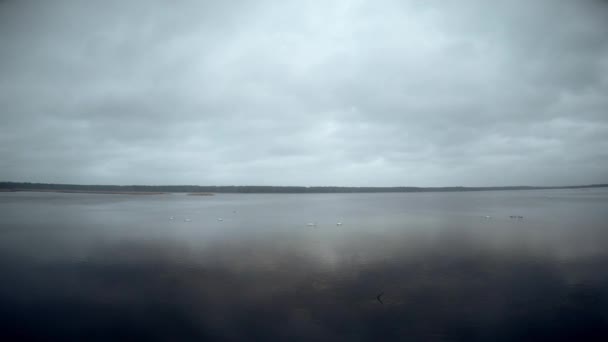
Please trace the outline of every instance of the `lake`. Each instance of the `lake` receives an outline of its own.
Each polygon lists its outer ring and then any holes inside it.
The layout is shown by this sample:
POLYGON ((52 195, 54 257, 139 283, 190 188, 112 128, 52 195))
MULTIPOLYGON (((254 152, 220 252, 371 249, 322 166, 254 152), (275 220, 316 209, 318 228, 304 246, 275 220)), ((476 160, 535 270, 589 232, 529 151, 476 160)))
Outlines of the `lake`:
POLYGON ((326 341, 573 341, 608 341, 608 189, 595 189, 379 194, 218 194, 214 196, 73 194, 26 192, 0 194, 0 340, 101 341, 119 340, 326 341))

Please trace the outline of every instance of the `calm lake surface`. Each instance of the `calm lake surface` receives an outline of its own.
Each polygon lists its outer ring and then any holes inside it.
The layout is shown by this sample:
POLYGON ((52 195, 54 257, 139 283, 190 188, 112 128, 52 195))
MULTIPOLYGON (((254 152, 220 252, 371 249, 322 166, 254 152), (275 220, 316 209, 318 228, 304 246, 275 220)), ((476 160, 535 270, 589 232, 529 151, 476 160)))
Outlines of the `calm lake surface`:
POLYGON ((214 196, 69 194, 24 192, 0 194, 0 340, 111 340, 340 341, 545 341, 608 341, 608 189, 505 191, 453 193, 245 195, 219 194, 214 196))

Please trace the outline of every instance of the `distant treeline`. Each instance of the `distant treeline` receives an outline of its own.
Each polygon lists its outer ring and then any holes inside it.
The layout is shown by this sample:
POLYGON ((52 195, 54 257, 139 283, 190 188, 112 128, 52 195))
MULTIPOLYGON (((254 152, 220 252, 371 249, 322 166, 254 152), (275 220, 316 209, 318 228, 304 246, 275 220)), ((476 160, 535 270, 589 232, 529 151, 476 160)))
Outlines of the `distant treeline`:
POLYGON ((391 193, 414 192, 449 192, 507 190, 565 189, 608 187, 608 184, 600 184, 569 186, 539 187, 535 186, 478 187, 352 187, 318 186, 309 187, 297 186, 207 186, 185 185, 131 185, 127 186, 109 185, 85 185, 63 184, 0 182, 0 190, 7 191, 64 191, 87 192, 144 192, 197 193, 391 193))

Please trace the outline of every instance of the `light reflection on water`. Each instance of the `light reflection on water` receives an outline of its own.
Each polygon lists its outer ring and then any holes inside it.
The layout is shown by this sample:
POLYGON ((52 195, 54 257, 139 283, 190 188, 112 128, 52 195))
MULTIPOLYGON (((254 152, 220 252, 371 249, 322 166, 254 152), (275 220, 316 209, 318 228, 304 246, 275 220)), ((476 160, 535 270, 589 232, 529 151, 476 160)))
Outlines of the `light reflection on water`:
POLYGON ((605 340, 608 335, 608 295, 607 242, 608 191, 598 189, 462 193, 281 195, 217 195, 209 198, 180 195, 140 196, 33 193, 0 194, 0 267, 4 280, 0 284, 0 339, 103 340, 128 339, 165 340, 465 340, 605 340), (383 291, 383 305, 375 299, 383 291), (521 215, 524 219, 511 219, 510 215, 521 215))

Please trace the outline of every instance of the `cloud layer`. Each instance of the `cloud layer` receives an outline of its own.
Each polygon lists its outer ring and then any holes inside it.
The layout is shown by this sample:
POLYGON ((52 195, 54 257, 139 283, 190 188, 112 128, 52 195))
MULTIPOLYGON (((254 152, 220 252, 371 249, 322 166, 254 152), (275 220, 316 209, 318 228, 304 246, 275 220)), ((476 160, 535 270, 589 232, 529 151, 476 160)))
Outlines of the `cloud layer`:
POLYGON ((0 1, 0 107, 0 180, 78 183, 148 184, 219 184, 380 186, 505 185, 525 184, 546 185, 608 182, 608 3, 599 1, 511 1, 500 4, 480 1, 373 1, 297 2, 293 1, 183 2, 175 6, 166 1, 85 3, 80 1, 44 3, 0 1))

